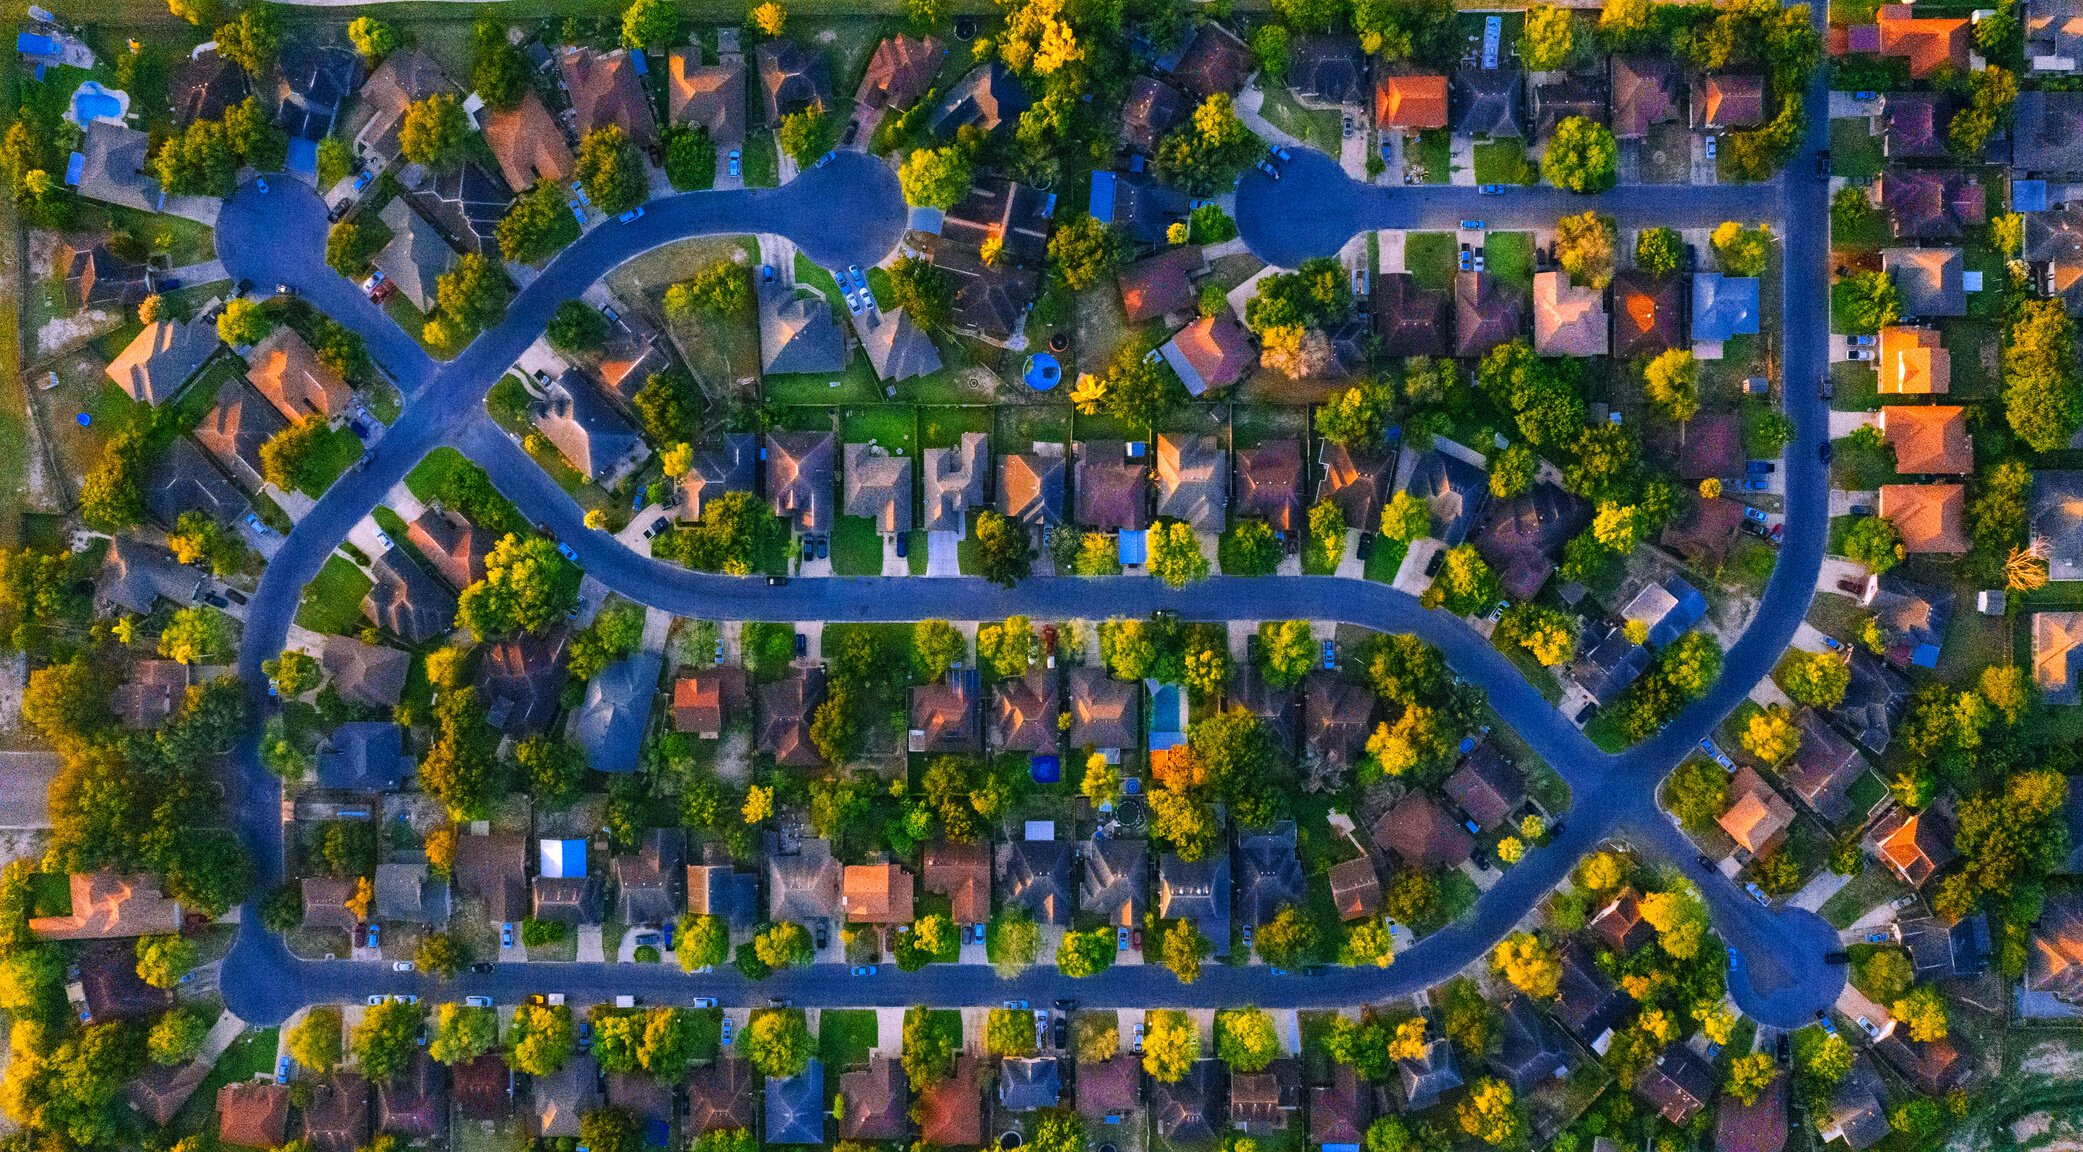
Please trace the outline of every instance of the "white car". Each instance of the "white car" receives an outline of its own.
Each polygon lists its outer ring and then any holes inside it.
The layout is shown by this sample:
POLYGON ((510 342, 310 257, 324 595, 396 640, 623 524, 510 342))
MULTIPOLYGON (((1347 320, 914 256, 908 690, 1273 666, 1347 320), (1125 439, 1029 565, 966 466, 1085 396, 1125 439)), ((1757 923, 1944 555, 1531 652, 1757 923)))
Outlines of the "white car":
POLYGON ((414 962, 406 960, 401 960, 393 962, 392 971, 402 973, 411 972, 415 970, 414 962))
POLYGON ((493 997, 481 995, 467 996, 465 1001, 466 1007, 481 1008, 489 1008, 494 1006, 493 997))
POLYGON ((693 1002, 694 1007, 700 1009, 713 1009, 718 1007, 718 1000, 713 997, 697 997, 693 1002))

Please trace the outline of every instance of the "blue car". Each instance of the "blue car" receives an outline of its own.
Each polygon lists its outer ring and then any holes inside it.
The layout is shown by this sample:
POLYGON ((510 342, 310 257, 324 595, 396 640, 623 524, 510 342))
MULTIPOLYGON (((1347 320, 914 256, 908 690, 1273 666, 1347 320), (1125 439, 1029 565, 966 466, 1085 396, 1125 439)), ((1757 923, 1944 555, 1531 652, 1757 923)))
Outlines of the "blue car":
POLYGON ((739 149, 731 149, 728 155, 728 173, 730 177, 738 179, 741 175, 741 153, 739 149))
POLYGON ((289 1078, 290 1068, 290 1056, 283 1055, 278 1057, 275 1073, 275 1083, 280 1084, 286 1084, 289 1078))
POLYGON ((1744 512, 1745 518, 1761 524, 1768 523, 1768 516, 1762 511, 1753 507, 1745 507, 1744 512))
POLYGON ((262 194, 268 194, 270 189, 268 184, 264 177, 256 177, 255 185, 258 191, 262 194))
POLYGON ((380 926, 375 924, 368 925, 367 940, 367 946, 373 949, 380 947, 380 926))
POLYGON ((1485 226, 1484 221, 1480 219, 1465 219, 1460 222, 1460 226, 1461 230, 1476 231, 1483 230, 1485 226))
POLYGON ((1479 189, 1479 194, 1484 195, 1500 195, 1504 193, 1504 185, 1496 183, 1482 185, 1479 189))
POLYGON ((618 216, 618 222, 626 224, 643 217, 645 213, 644 207, 638 206, 623 213, 618 216))
POLYGON ((510 948, 514 946, 514 926, 510 922, 501 924, 501 948, 510 948))
POLYGON ((574 563, 578 563, 578 558, 575 552, 567 542, 559 542, 557 550, 564 558, 574 563))

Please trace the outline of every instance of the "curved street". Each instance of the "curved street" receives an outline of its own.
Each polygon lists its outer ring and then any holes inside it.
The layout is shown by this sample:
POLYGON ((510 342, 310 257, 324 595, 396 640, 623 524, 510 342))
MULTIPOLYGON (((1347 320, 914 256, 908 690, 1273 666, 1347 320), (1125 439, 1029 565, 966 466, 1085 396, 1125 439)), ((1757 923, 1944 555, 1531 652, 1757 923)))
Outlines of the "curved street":
MULTIPOLYGON (((1772 184, 1688 189, 1625 187, 1593 198, 1522 188, 1483 198, 1472 188, 1367 188, 1349 183, 1327 158, 1299 150, 1281 182, 1254 175, 1239 189, 1238 223, 1249 248, 1284 266, 1334 250, 1355 231, 1485 216, 1496 226, 1526 227, 1587 206, 1633 221, 1709 223, 1725 218, 1780 220, 1786 237, 1780 344, 1785 408, 1799 431, 1787 451, 1786 531, 1782 552, 1751 627, 1727 654, 1719 682, 1656 736, 1616 756, 1596 748, 1466 624, 1377 582, 1331 578, 1215 578, 1176 593, 1147 578, 1035 578, 1010 589, 971 578, 802 578, 785 584, 701 574, 641 557, 584 525, 579 507, 483 412, 484 394, 543 328, 555 307, 616 265, 650 248, 693 236, 761 232, 785 234, 821 263, 874 265, 901 240, 906 211, 892 172, 872 158, 849 152, 778 190, 690 193, 651 203, 641 221, 599 225, 554 259, 513 301, 503 322, 442 365, 322 262, 323 205, 293 182, 264 197, 249 187, 227 204, 218 231, 227 269, 260 285, 286 284, 365 338, 376 361, 399 383, 406 407, 364 470, 346 472, 287 537, 250 601, 238 670, 264 705, 261 663, 282 649, 302 591, 342 539, 430 449, 448 443, 478 462, 519 508, 571 544, 588 573, 622 596, 681 615, 706 619, 829 620, 997 619, 1006 616, 1144 616, 1161 607, 1201 620, 1313 618, 1424 637, 1573 788, 1573 808, 1548 844, 1505 872, 1468 918, 1419 942, 1386 970, 1333 968, 1311 977, 1275 976, 1266 967, 1209 968, 1195 985, 1180 985, 1159 965, 1118 968, 1078 981, 1039 967, 1002 982, 985 966, 946 966, 855 981, 829 965, 750 983, 729 970, 693 977, 657 965, 509 964, 444 983, 372 963, 298 961, 248 906, 221 978, 228 1004, 248 1022, 276 1022, 305 1003, 395 992, 450 996, 560 991, 582 1000, 631 993, 671 999, 701 994, 739 1005, 784 995, 804 1004, 988 1004, 1010 995, 1041 1001, 1072 995, 1089 1004, 1345 1005, 1414 991, 1452 975, 1514 929, 1587 850, 1616 835, 1681 869, 1698 884, 1732 953, 1730 991, 1744 1011, 1768 1026, 1795 1027, 1836 998, 1844 972, 1821 961, 1836 935, 1810 912, 1765 909, 1693 862, 1695 850, 1654 803, 1655 784, 1770 672, 1808 612, 1827 534, 1827 475, 1819 459, 1828 412, 1811 382, 1823 371, 1827 281, 1826 183, 1808 178, 1827 129, 1818 123, 1785 178, 1772 184)), ((283 876, 280 783, 259 764, 257 734, 242 748, 238 818, 264 892, 283 876)))

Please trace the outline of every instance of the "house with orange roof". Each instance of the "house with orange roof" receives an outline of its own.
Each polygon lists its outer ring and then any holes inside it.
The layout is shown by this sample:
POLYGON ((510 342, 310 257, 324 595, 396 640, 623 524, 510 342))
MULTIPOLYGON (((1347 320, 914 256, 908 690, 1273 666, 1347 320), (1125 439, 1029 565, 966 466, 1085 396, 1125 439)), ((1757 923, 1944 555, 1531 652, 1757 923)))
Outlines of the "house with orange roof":
POLYGON ((1443 75, 1396 72, 1384 69, 1377 77, 1374 89, 1374 107, 1377 129, 1431 130, 1447 127, 1449 107, 1447 78, 1443 75))
POLYGON ((1920 406, 1892 405, 1881 408, 1878 425, 1895 456, 1897 472, 1907 475, 1964 475, 1972 471, 1974 460, 1965 407, 1959 406, 1920 406))
MULTIPOLYGON (((1926 79, 1943 68, 1962 73, 1969 67, 1970 21, 1964 17, 1918 17, 1912 4, 1882 5, 1876 12, 1877 52, 1882 55, 1907 59, 1911 79, 1926 79)), ((1865 41, 1855 28, 1852 43, 1857 50, 1865 41)))
POLYGON ((1534 345, 1539 356, 1603 357, 1607 353, 1609 325, 1602 292, 1586 287, 1573 285, 1565 272, 1549 271, 1536 274, 1533 279, 1534 345))
POLYGON ((28 924, 31 934, 41 940, 112 939, 179 932, 184 921, 180 904, 162 893, 157 882, 148 875, 125 875, 109 870, 73 874, 69 878, 71 912, 64 916, 33 917, 28 924))
POLYGON ((1938 809, 1914 812, 1898 808, 1875 825, 1868 837, 1875 852, 1900 878, 1913 887, 1920 887, 1933 875, 1952 861, 1955 854, 1952 845, 1956 826, 1945 811, 1938 809))
POLYGON ((1959 484, 1897 484, 1880 486, 1878 508, 1880 515, 1894 524, 1902 538, 1904 547, 1909 553, 1962 554, 1970 547, 1964 529, 1965 487, 1959 484))
POLYGON ((352 402, 353 390, 347 383, 320 362, 314 349, 293 329, 283 324, 253 346, 249 355, 247 379, 292 422, 314 415, 329 419, 345 414, 352 402))
POLYGON ((1738 771, 1728 790, 1733 801, 1717 822, 1739 847, 1752 858, 1769 853, 1784 837, 1794 820, 1794 811, 1790 803, 1783 797, 1749 765, 1743 765, 1738 771))
POLYGON ((871 865, 849 865, 844 868, 841 904, 850 923, 909 924, 914 918, 914 877, 897 864, 884 863, 871 865))
POLYGON ((2033 675, 2044 701, 2053 705, 2076 705, 2079 701, 2079 673, 2083 671, 2083 612, 2037 612, 2032 619, 2033 675))
POLYGON ((1882 329, 1879 335, 1878 390, 1881 395, 1920 395, 1947 394, 1950 386, 1950 353, 1943 347, 1940 333, 1934 328, 1896 326, 1882 329))

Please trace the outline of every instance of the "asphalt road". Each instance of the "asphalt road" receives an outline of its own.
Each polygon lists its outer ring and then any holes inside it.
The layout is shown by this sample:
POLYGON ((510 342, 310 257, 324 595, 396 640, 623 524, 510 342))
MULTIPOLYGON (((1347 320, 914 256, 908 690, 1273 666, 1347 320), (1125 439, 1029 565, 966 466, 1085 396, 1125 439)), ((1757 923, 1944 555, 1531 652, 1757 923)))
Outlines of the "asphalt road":
MULTIPOLYGON (((1272 1006, 1348 1004, 1415 991, 1461 970, 1509 932, 1593 845, 1616 835, 1681 868, 1699 884, 1733 953, 1731 990, 1742 1009, 1765 1024, 1795 1026, 1835 999, 1844 976, 1820 961, 1835 935, 1812 913, 1766 910, 1693 862, 1695 851, 1654 804, 1655 784, 1771 670, 1807 611, 1827 536, 1826 476, 1816 452, 1826 433, 1826 407, 1811 387, 1823 366, 1827 273, 1824 184, 1812 179, 1812 150, 1793 161, 1784 183, 1712 189, 1622 188, 1595 198, 1529 189, 1477 200, 1472 189, 1367 189, 1347 182, 1326 157, 1298 151, 1283 181, 1247 180, 1238 200, 1239 227, 1254 252, 1281 264, 1333 250, 1358 228, 1431 226, 1480 211, 1494 227, 1528 227, 1586 207, 1656 223, 1781 219, 1788 237, 1782 334, 1787 408, 1799 431, 1786 462, 1789 495, 1784 548, 1753 625, 1727 655, 1721 680, 1657 736, 1617 756, 1598 751, 1466 624, 1378 583, 1330 578, 1215 578, 1176 593, 1146 578, 1028 580, 1012 590, 974 579, 799 578, 782 586, 686 571, 639 556, 583 524, 579 507, 482 413, 483 394, 543 327, 556 304, 639 251, 688 236, 763 231, 787 233, 823 264, 876 263, 901 236, 904 208, 888 169, 851 153, 778 191, 689 194, 653 204, 641 222, 597 228, 556 259, 515 301, 503 323, 440 367, 324 265, 303 237, 323 235, 323 214, 305 193, 243 194, 228 206, 219 234, 230 238, 229 268, 263 286, 283 280, 366 337, 379 362, 401 382, 408 404, 367 469, 345 475, 293 531, 250 602, 240 671, 259 692, 261 662, 280 650, 301 591, 350 528, 433 446, 451 443, 484 466, 510 499, 572 546, 589 572, 621 595, 680 614, 709 619, 856 620, 1142 615, 1166 607, 1194 619, 1313 618, 1423 636, 1574 789, 1573 808, 1554 836, 1484 893, 1473 916, 1424 940, 1386 970, 1334 969, 1313 977, 1274 977, 1265 967, 1211 968, 1196 985, 1181 986, 1159 966, 1126 966, 1077 982, 1044 967, 1002 982, 987 968, 967 966, 852 980, 840 969, 814 968, 751 985, 730 971, 690 977, 662 967, 527 963, 440 984, 378 964, 296 961, 249 909, 222 978, 228 1003, 248 1021, 277 1021, 304 1003, 397 992, 445 996, 561 991, 581 1001, 631 993, 664 1000, 709 995, 740 1005, 782 995, 806 1004, 989 1004, 1013 996, 1040 1003, 1068 995, 1090 1004, 1209 1006, 1246 1001, 1272 1006)), ((239 821, 267 887, 282 876, 279 788, 248 743, 242 762, 239 821)), ((1827 131, 1819 117, 1807 148, 1820 147, 1827 131)))

